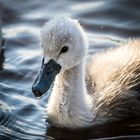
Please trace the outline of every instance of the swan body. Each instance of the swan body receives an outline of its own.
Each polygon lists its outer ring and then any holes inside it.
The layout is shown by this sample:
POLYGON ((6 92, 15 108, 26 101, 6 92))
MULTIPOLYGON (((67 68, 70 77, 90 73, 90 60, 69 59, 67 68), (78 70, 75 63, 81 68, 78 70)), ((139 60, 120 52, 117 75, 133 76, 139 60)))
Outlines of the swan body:
POLYGON ((135 40, 131 41, 127 44, 98 53, 90 58, 90 61, 86 62, 87 61, 86 57, 88 46, 87 39, 82 27, 80 25, 77 20, 72 19, 68 18, 57 18, 52 20, 45 24, 41 31, 41 39, 43 54, 43 62, 40 74, 36 80, 33 86, 33 91, 35 95, 44 94, 49 88, 52 82, 47 82, 51 79, 54 83, 47 107, 47 111, 48 121, 52 124, 58 127, 77 128, 88 127, 109 121, 118 120, 123 118, 134 117, 140 117, 140 97, 140 40, 135 40), (51 76, 54 75, 52 71, 55 71, 55 76, 51 76))

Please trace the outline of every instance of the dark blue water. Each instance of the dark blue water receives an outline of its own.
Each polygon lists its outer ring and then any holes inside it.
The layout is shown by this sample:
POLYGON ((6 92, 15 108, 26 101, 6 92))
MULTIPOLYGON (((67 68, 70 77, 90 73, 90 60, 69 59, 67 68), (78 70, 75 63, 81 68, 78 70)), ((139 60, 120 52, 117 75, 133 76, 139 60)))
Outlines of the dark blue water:
POLYGON ((63 0, 12 0, 0 0, 0 10, 2 17, 2 28, 3 36, 6 40, 5 45, 5 51, 0 58, 0 65, 1 69, 0 74, 0 140, 31 140, 60 139, 93 139, 97 138, 101 140, 112 139, 140 139, 140 124, 135 121, 122 122, 98 126, 88 130, 82 130, 72 131, 55 128, 51 126, 48 126, 45 120, 44 110, 47 103, 48 96, 47 94, 39 99, 35 98, 31 91, 31 87, 41 65, 40 38, 39 38, 41 26, 50 19, 59 16, 70 16, 79 19, 87 34, 90 46, 89 55, 92 55, 98 51, 112 47, 118 46, 121 42, 125 42, 130 38, 140 37, 140 0, 63 0))

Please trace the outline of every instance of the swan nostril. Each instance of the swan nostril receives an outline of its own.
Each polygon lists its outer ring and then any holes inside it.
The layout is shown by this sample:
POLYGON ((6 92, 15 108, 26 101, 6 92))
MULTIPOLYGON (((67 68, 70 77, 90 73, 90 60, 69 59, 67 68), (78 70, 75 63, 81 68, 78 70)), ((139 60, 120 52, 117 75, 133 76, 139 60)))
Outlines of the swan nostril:
POLYGON ((39 97, 43 95, 43 91, 42 93, 40 89, 38 86, 33 86, 32 89, 32 91, 36 97, 39 97))

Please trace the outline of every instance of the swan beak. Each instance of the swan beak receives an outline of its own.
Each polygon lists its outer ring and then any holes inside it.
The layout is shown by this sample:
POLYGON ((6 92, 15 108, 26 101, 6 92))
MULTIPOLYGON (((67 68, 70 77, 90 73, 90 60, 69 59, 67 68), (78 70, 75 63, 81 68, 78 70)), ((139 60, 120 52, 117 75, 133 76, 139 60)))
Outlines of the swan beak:
POLYGON ((60 71, 61 67, 60 65, 56 63, 52 58, 47 64, 43 64, 41 69, 40 72, 40 73, 36 79, 32 87, 32 91, 36 97, 40 97, 41 96, 46 92, 48 91, 56 76, 60 71))

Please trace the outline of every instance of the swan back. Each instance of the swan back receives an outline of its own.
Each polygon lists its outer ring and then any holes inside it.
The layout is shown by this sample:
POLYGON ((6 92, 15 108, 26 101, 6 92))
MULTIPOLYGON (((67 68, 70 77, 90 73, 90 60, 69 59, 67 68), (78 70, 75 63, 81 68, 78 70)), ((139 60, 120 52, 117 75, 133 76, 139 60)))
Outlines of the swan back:
POLYGON ((138 106, 140 105, 140 100, 139 102, 140 94, 140 48, 139 43, 140 45, 140 40, 136 39, 138 40, 131 40, 127 43, 123 44, 119 47, 109 49, 105 51, 98 53, 89 60, 91 60, 87 66, 87 88, 93 100, 93 104, 95 109, 96 107, 98 111, 99 109, 100 114, 98 118, 107 118, 108 120, 119 119, 123 117, 135 117, 133 116, 138 117, 140 116, 140 110, 138 106))

